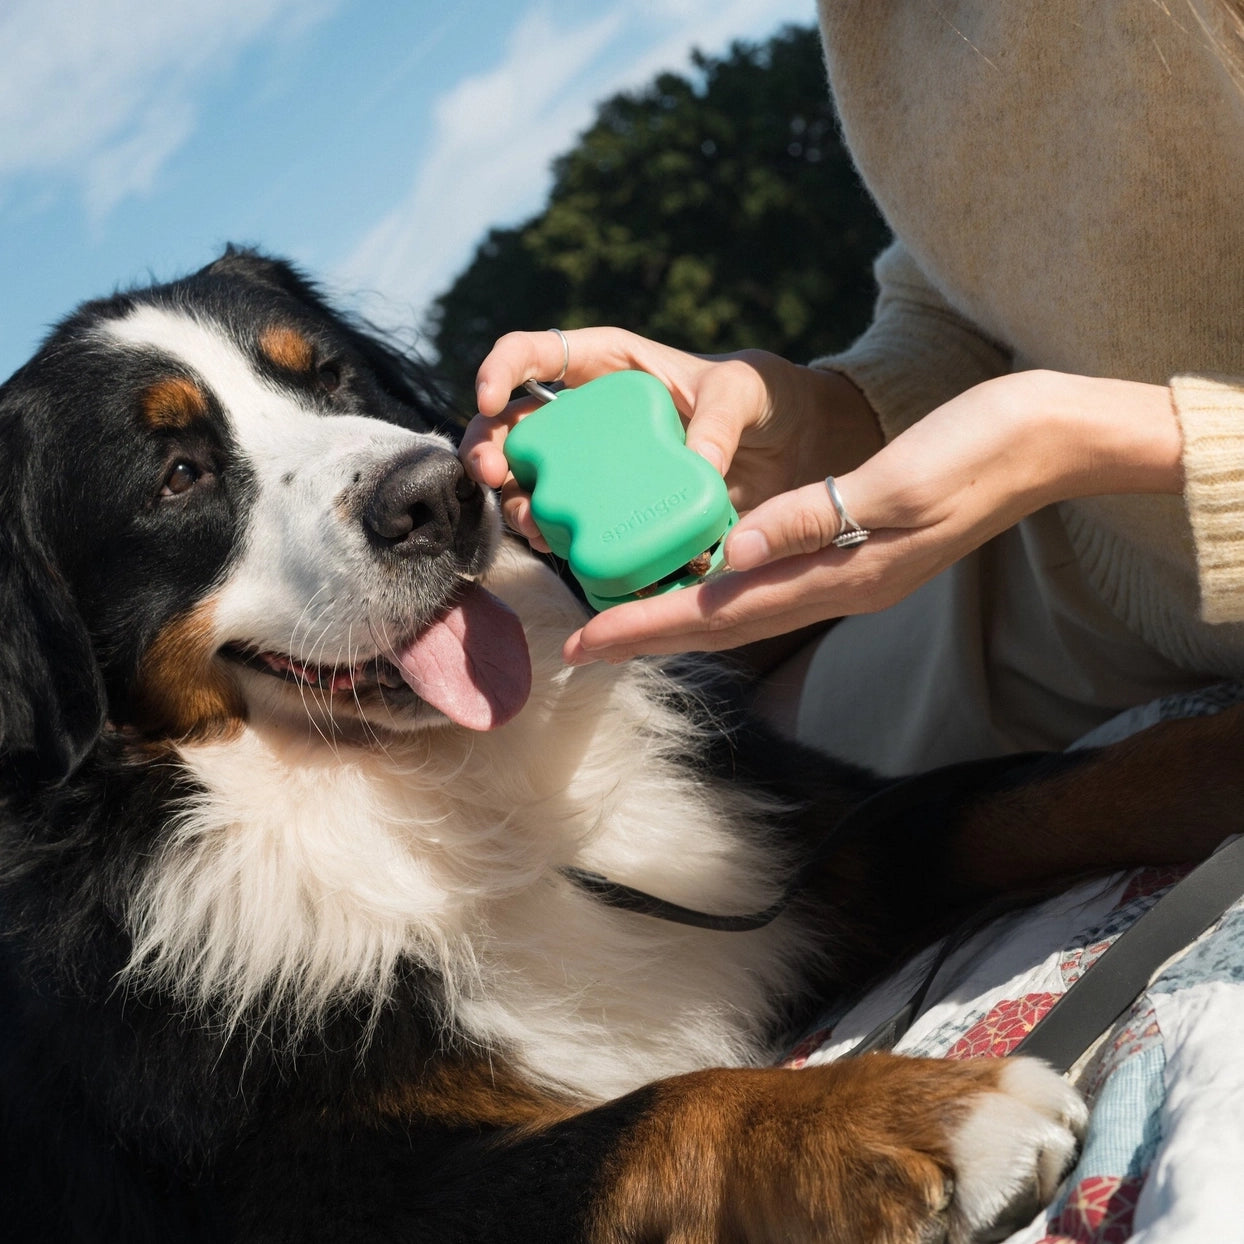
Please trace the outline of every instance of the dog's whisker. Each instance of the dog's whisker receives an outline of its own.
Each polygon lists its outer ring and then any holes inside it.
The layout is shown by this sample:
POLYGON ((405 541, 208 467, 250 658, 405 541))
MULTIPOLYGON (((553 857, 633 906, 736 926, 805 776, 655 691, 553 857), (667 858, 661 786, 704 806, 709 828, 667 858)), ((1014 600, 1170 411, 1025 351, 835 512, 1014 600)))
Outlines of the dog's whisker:
MULTIPOLYGON (((374 746, 387 756, 391 756, 388 747, 381 739, 372 723, 368 719, 367 714, 358 691, 357 682, 351 681, 351 692, 365 735, 374 746)), ((351 648, 353 637, 353 625, 347 629, 347 648, 351 668, 355 668, 358 660, 358 650, 351 648)), ((370 613, 367 618, 367 630, 371 631, 370 613)))
MULTIPOLYGON (((319 701, 319 705, 326 722, 334 754, 339 755, 339 739, 340 733, 334 715, 332 686, 326 687, 319 680, 312 684, 312 696, 319 701)), ((333 624, 330 618, 324 625, 318 638, 310 649, 311 665, 322 668, 336 669, 335 663, 322 660, 333 624)), ((339 649, 337 655, 339 659, 341 654, 339 649)))
MULTIPOLYGON (((344 668, 341 661, 345 651, 339 643, 334 659, 330 661, 322 662, 323 666, 334 672, 330 676, 330 683, 326 687, 322 681, 317 684, 324 711, 335 739, 340 736, 340 730, 335 717, 335 697, 336 689, 332 681, 335 677, 335 671, 340 668, 344 668)), ((320 652, 326 651, 327 637, 326 633, 321 639, 320 652)))
MULTIPOLYGON (((289 649, 292 654, 300 650, 299 631, 303 630, 309 635, 312 626, 317 625, 334 603, 331 597, 320 606, 319 616, 312 616, 312 609, 318 597, 328 589, 325 584, 308 600, 292 629, 289 649)), ((313 704, 308 701, 308 681, 299 676, 296 681, 304 712, 309 722, 323 741, 336 752, 336 731, 332 728, 331 715, 327 730, 320 722, 320 714, 316 712, 313 704)), ((332 623, 326 622, 325 629, 332 623)))
MULTIPOLYGON (((393 640, 388 637, 387 629, 378 635, 370 613, 367 618, 367 627, 374 646, 380 656, 395 667, 400 667, 401 661, 393 640)), ((385 688, 381 686, 380 691, 381 699, 387 708, 391 707, 384 694, 385 688)))

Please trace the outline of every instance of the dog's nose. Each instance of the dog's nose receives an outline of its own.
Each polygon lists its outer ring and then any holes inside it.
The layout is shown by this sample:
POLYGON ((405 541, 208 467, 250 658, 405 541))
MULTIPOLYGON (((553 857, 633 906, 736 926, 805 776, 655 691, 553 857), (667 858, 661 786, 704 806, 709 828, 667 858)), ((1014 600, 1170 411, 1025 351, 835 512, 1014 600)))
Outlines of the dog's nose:
POLYGON ((446 452, 421 452, 402 458, 390 465, 374 487, 363 508, 363 523, 379 544, 401 555, 434 555, 456 547, 465 511, 473 516, 482 499, 478 486, 465 473, 458 457, 446 452))

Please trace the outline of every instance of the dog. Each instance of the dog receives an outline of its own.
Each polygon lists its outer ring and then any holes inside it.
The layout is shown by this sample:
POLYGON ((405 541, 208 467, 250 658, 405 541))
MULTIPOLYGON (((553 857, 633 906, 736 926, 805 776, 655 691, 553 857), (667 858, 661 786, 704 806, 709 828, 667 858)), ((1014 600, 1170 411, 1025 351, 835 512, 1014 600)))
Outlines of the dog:
POLYGON ((830 830, 885 783, 764 735, 706 675, 651 662, 566 669, 557 655, 581 608, 545 563, 501 535, 497 503, 462 472, 433 377, 341 314, 292 266, 234 248, 189 278, 84 304, 0 390, 0 1200, 13 1238, 57 1240, 783 1241, 966 1242, 1020 1220, 1050 1196, 1085 1124, 1084 1106, 1059 1077, 1031 1060, 936 1062, 879 1054, 795 1072, 769 1065, 788 1026, 984 896, 1120 863, 1176 862, 1210 850, 1214 811, 1239 805, 1239 777, 1209 787, 1204 775, 1238 770, 1239 712, 1082 757, 1035 759, 821 847, 830 830), (748 913, 791 899, 775 920, 746 933, 691 927, 612 907, 574 880, 578 868, 703 912, 748 913), (1202 828, 1171 844, 1153 826, 1196 801, 1202 828), (1185 777, 1164 794, 1144 780, 1158 764, 1185 777))

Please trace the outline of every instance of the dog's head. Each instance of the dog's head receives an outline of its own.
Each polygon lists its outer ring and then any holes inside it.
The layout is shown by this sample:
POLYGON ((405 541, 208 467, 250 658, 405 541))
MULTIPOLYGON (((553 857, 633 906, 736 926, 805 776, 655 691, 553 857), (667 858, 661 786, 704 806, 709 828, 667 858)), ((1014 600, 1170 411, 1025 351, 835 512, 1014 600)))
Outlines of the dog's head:
POLYGON ((315 289, 285 264, 231 249, 219 261, 184 280, 85 305, 55 330, 38 354, 0 389, 0 752, 9 761, 25 757, 43 777, 63 776, 79 764, 105 725, 146 738, 181 738, 230 729, 255 715, 336 730, 353 721, 368 730, 415 730, 452 721, 477 730, 503 724, 526 700, 531 671, 518 620, 476 582, 494 554, 498 529, 496 502, 463 474, 450 439, 434 430, 439 408, 432 388, 413 365, 327 307, 315 289))

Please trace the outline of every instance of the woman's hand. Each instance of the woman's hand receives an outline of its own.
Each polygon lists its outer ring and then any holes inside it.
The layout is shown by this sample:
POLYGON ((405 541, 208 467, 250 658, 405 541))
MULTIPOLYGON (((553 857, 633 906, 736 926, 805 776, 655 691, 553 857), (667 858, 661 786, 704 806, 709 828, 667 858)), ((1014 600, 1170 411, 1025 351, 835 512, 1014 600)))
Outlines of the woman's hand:
MULTIPOLYGON (((840 375, 801 367, 759 350, 712 358, 688 354, 618 329, 596 328, 567 331, 568 360, 565 381, 574 387, 608 372, 629 368, 650 372, 665 384, 687 425, 687 444, 725 475, 733 504, 741 512, 829 473, 849 470, 882 444, 874 416, 852 385, 840 375)), ((566 359, 560 338, 552 332, 522 332, 501 337, 479 369, 477 383, 478 416, 469 424, 460 453, 472 476, 489 487, 500 487, 505 521, 543 552, 548 550, 531 519, 529 499, 509 473, 502 449, 507 429, 535 407, 529 399, 509 403, 510 393, 527 379, 556 377, 566 359)))
MULTIPOLYGON (((792 400, 784 384, 808 371, 761 354, 722 362, 697 359, 620 334, 639 346, 613 364, 653 370, 674 392, 682 410, 713 412, 700 439, 693 416, 687 441, 710 447, 737 435, 739 463, 746 449, 756 448, 736 505, 745 514, 726 539, 725 558, 733 571, 697 586, 606 610, 567 640, 563 655, 569 663, 624 659, 637 654, 730 648, 844 615, 875 611, 895 603, 976 547, 1045 504, 1077 496, 1112 493, 1177 492, 1182 488, 1181 439, 1167 387, 1043 372, 1016 373, 979 384, 931 413, 872 455, 858 454, 853 469, 836 464, 833 448, 800 427, 800 421, 834 422, 805 389, 792 400), (842 526, 822 478, 833 472, 848 512, 873 534, 865 544, 839 551, 830 543, 842 526), (760 391, 745 388, 739 362, 761 380, 760 391), (712 377, 733 375, 739 384, 718 388, 712 377)), ((542 354, 519 356, 520 342, 504 338, 480 372, 481 381, 507 383, 527 366, 554 375, 561 364, 561 343, 550 333, 542 354), (509 370, 490 368, 504 344, 509 370)), ((500 444, 495 429, 478 429, 466 455, 500 444)), ((863 402, 843 378, 815 372, 815 377, 844 385, 863 402)), ((530 515, 515 514, 520 530, 530 515)), ((511 491, 511 506, 524 500, 511 491)))
POLYGON ((873 534, 865 544, 839 551, 831 543, 841 525, 823 481, 779 495, 747 513, 726 539, 726 559, 735 572, 693 587, 605 611, 568 639, 563 654, 571 664, 650 653, 729 648, 839 616, 874 611, 894 604, 952 563, 1041 506, 1075 496, 1125 492, 1178 492, 1182 487, 1181 440, 1167 387, 1029 371, 986 381, 935 410, 837 482, 848 512, 873 534))

